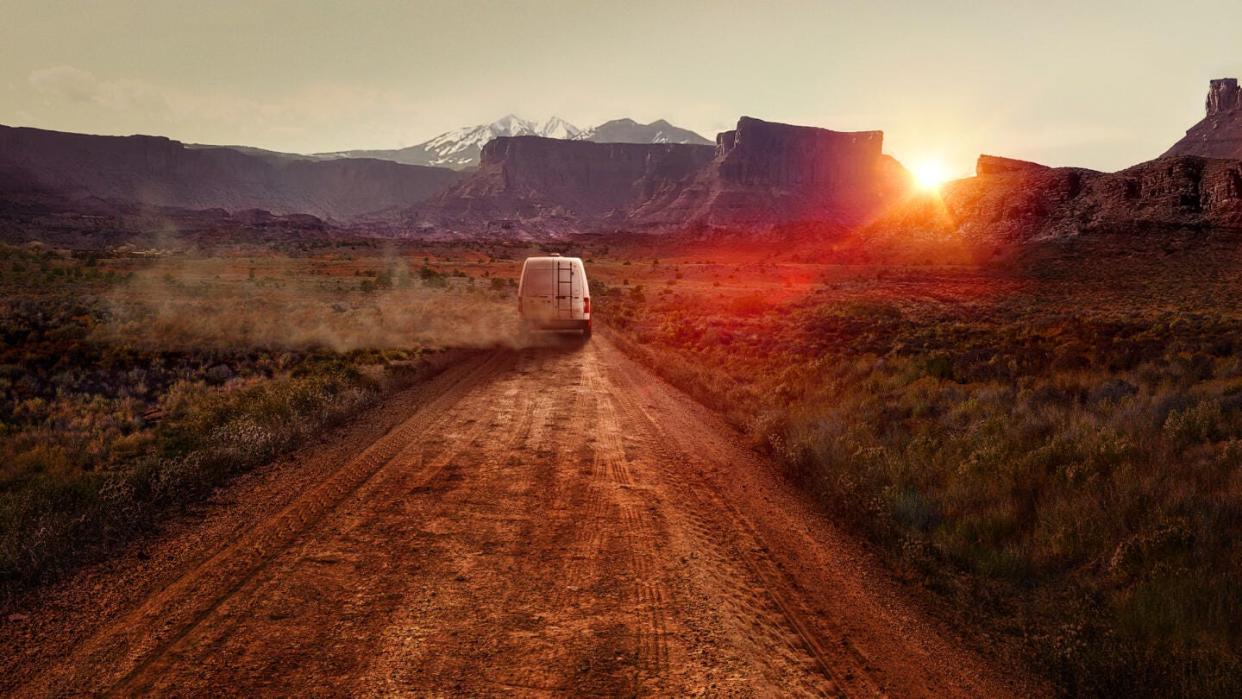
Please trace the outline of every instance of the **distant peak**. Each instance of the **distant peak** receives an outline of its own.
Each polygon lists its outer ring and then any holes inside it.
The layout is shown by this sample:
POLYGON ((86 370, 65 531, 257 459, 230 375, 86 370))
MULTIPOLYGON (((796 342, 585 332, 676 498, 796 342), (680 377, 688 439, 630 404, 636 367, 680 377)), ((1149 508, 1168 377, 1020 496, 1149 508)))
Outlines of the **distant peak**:
POLYGON ((576 137, 582 130, 558 116, 550 116, 537 130, 536 134, 544 137, 564 139, 571 139, 576 137))
POLYGON ((629 117, 622 117, 603 122, 580 133, 576 138, 600 142, 643 143, 671 143, 712 145, 711 141, 692 131, 674 125, 662 118, 647 124, 640 123, 629 117))
POLYGON ((491 126, 507 129, 511 129, 515 127, 529 127, 531 122, 510 113, 491 123, 491 126))

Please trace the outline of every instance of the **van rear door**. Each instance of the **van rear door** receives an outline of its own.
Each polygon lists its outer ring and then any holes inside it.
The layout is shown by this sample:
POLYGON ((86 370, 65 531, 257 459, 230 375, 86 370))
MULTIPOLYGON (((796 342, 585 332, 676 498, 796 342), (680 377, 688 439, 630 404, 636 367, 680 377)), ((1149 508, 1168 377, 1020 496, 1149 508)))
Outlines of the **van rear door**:
POLYGON ((581 264, 574 258, 533 258, 527 260, 524 265, 520 291, 522 299, 523 316, 530 321, 584 320, 583 305, 585 282, 581 264))
POLYGON ((559 258, 554 260, 555 266, 556 292, 556 316, 558 320, 582 320, 583 276, 579 260, 559 258))
POLYGON ((555 296, 556 292, 554 264, 552 260, 540 259, 529 259, 524 262, 520 291, 523 316, 529 320, 547 320, 555 317, 555 296))

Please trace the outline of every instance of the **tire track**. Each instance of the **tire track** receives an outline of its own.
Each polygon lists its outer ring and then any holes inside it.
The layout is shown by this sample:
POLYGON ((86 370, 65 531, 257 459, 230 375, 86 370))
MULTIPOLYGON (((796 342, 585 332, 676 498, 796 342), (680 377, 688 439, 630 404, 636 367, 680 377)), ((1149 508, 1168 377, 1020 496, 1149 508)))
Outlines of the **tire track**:
MULTIPOLYGON (((478 415, 483 406, 479 397, 469 393, 426 423, 424 433, 448 432, 444 438, 416 439, 299 537, 303 546, 289 546, 275 555, 229 596, 220 600, 205 617, 170 644, 150 656, 108 692, 114 697, 150 693, 155 686, 164 694, 175 687, 160 687, 160 682, 176 676, 174 666, 180 657, 209 657, 218 666, 221 654, 236 656, 235 639, 266 645, 265 654, 278 657, 283 649, 263 634, 241 628, 260 616, 249 611, 287 593, 285 589, 299 578, 299 567, 308 562, 321 569, 334 560, 332 551, 350 549, 351 540, 370 534, 363 529, 391 519, 406 502, 393 494, 409 495, 422 490, 448 491, 460 480, 460 470, 471 467, 470 451, 453 449, 457 444, 474 442, 486 427, 481 421, 465 416, 478 415), (329 552, 315 560, 313 550, 329 552), (221 612, 226 605, 238 608, 221 612)), ((378 572, 350 581, 348 595, 368 591, 361 603, 369 606, 381 599, 388 576, 378 572)), ((322 606, 331 576, 323 569, 314 576, 322 606)), ((386 541, 378 540, 369 543, 372 553, 383 549, 386 541)), ((372 609, 373 617, 384 613, 383 609, 372 609)))
POLYGON ((671 605, 671 592, 666 582, 666 575, 659 565, 654 543, 660 539, 645 512, 646 502, 631 471, 624 438, 625 434, 610 396, 611 389, 597 359, 590 364, 588 383, 592 395, 596 397, 594 415, 595 433, 599 446, 595 457, 603 466, 597 470, 607 474, 619 504, 614 520, 618 523, 619 537, 624 540, 627 564, 634 578, 631 594, 635 617, 634 628, 636 650, 635 687, 662 686, 667 682, 671 664, 668 640, 670 633, 665 610, 671 605))
POLYGON ((367 431, 347 442, 356 458, 315 462, 328 477, 263 518, 246 535, 199 558, 167 587, 119 614, 21 689, 24 695, 75 694, 378 696, 712 696, 1006 695, 992 684, 963 681, 956 662, 969 656, 957 647, 941 665, 932 662, 945 647, 937 630, 884 611, 894 598, 878 596, 856 565, 828 574, 850 560, 847 550, 770 480, 759 479, 759 461, 736 446, 721 427, 597 337, 594 342, 498 353, 461 366, 409 417, 378 440, 367 431))
POLYGON ((526 584, 511 586, 500 595, 499 611, 535 609, 541 610, 529 626, 505 634, 502 641, 507 654, 523 658, 521 663, 505 662, 487 673, 492 692, 564 693, 576 685, 573 674, 565 675, 564 668, 576 665, 573 657, 583 651, 583 641, 554 626, 557 619, 576 613, 584 616, 574 626, 588 622, 595 590, 608 533, 602 523, 609 515, 609 506, 594 483, 592 462, 583 455, 590 450, 586 428, 593 398, 582 384, 583 352, 535 352, 522 390, 534 396, 540 416, 524 452, 536 458, 522 471, 530 478, 533 493, 531 526, 522 534, 522 546, 513 552, 512 564, 515 576, 526 584), (543 572, 556 569, 557 574, 550 578, 543 572))
POLYGON ((334 473, 328 480, 298 499, 244 537, 208 559, 132 611, 95 634, 72 652, 74 661, 59 664, 14 693, 18 695, 37 696, 81 692, 96 693, 130 677, 152 659, 188 633, 294 540, 296 535, 314 523, 401 452, 469 388, 499 370, 505 358, 500 352, 472 361, 457 369, 450 385, 414 415, 334 473))
MULTIPOLYGON (((810 683, 803 688, 813 694, 864 696, 884 695, 883 689, 866 671, 868 663, 842 638, 836 644, 852 662, 843 662, 842 653, 832 653, 804 619, 808 613, 800 606, 788 580, 763 553, 765 549, 758 534, 736 507, 721 495, 714 482, 702 476, 695 458, 678 447, 679 437, 668 432, 637 398, 643 391, 625 374, 625 380, 613 394, 622 412, 649 435, 647 446, 661 455, 665 466, 661 473, 677 491, 695 503, 684 512, 691 518, 694 533, 704 546, 719 548, 722 538, 730 543, 727 551, 741 561, 757 582, 763 594, 761 599, 742 597, 732 599, 742 612, 739 616, 757 621, 771 615, 764 608, 775 608, 782 625, 795 636, 796 642, 791 644, 772 628, 758 627, 754 631, 769 638, 768 646, 797 646, 830 684, 810 683)), ((722 580, 719 589, 741 591, 730 581, 722 580)), ((805 665, 794 658, 789 658, 794 665, 805 665)))
MULTIPOLYGON (((357 696, 390 696, 407 691, 414 680, 406 675, 411 668, 435 664, 429 656, 439 650, 426 642, 428 620, 440 615, 453 616, 472 605, 462 594, 416 586, 403 599, 366 666, 352 682, 348 693, 357 696)), ((486 425, 494 436, 499 429, 500 440, 488 442, 484 457, 476 468, 478 478, 466 478, 465 487, 450 494, 433 489, 421 494, 425 498, 413 506, 418 514, 410 514, 425 527, 428 522, 442 521, 457 516, 468 507, 467 502, 478 499, 508 473, 511 454, 525 446, 531 436, 535 414, 527 394, 511 388, 503 391, 504 400, 486 425)), ((488 541, 505 541, 501 537, 505 530, 526 519, 508 512, 486 519, 494 528, 491 532, 475 526, 476 533, 488 541)), ((422 575, 449 578, 451 573, 460 576, 467 571, 451 571, 451 557, 433 558, 434 550, 422 564, 422 575)), ((482 517, 488 513, 478 512, 475 516, 482 517)), ((527 360, 519 358, 519 366, 527 360)), ((506 540, 511 543, 516 537, 506 540)))

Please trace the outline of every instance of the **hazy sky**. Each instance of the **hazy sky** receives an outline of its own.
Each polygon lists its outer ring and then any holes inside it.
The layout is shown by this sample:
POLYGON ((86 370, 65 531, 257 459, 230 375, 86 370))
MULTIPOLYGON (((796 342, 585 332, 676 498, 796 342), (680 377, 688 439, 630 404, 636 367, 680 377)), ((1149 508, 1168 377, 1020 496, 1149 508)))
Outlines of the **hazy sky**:
POLYGON ((979 151, 1059 164, 1115 169, 1157 156, 1201 116, 1208 78, 1242 74, 1242 1, 938 1, 701 2, 658 0, 543 2, 338 2, 234 0, 183 2, 0 0, 0 123, 106 134, 153 133, 193 142, 243 144, 299 152, 412 145, 456 126, 486 122, 510 112, 539 120, 554 113, 582 127, 624 115, 644 121, 664 118, 712 137, 742 115, 843 130, 884 129, 887 151, 905 162, 941 157, 955 174, 969 174, 979 151))

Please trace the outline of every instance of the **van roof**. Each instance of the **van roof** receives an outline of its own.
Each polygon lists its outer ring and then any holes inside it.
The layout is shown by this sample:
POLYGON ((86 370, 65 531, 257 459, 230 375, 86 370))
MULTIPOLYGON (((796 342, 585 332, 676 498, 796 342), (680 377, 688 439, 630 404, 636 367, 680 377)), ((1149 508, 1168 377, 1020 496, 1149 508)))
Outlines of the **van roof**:
POLYGON ((538 256, 525 258, 527 262, 536 261, 577 261, 581 262, 581 258, 575 257, 568 257, 557 255, 553 255, 551 256, 538 256))

